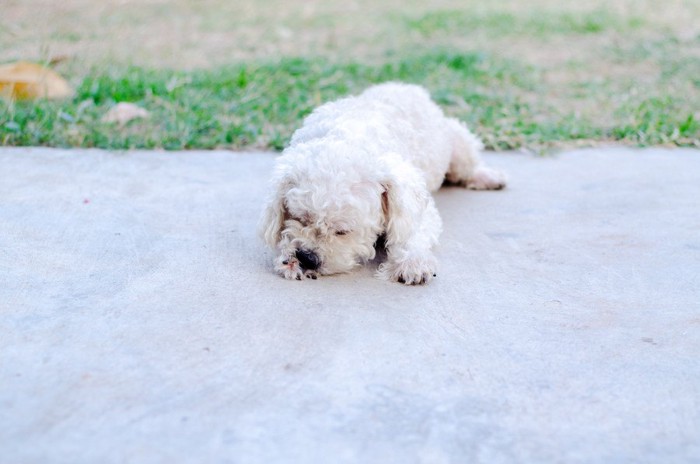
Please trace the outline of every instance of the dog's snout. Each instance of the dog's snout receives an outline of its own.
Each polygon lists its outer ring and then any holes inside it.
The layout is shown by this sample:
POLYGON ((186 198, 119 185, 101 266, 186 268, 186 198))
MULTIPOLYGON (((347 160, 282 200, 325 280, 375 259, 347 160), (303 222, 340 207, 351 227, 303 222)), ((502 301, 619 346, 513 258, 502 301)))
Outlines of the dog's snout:
POLYGON ((307 270, 317 270, 320 264, 320 261, 318 257, 314 252, 305 249, 301 249, 296 251, 295 255, 299 262, 302 267, 307 270))

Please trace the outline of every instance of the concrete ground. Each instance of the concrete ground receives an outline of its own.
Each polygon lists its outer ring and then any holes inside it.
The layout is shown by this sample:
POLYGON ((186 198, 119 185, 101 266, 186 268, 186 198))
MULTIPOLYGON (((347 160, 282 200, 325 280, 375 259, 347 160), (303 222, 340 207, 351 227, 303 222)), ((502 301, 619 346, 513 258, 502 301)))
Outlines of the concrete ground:
POLYGON ((542 158, 519 154, 489 154, 488 161, 508 171, 512 182, 504 192, 473 192, 449 187, 435 196, 444 221, 438 278, 426 287, 407 287, 374 279, 371 266, 357 273, 311 281, 286 281, 271 272, 271 256, 256 238, 255 229, 274 155, 262 153, 124 153, 0 148, 0 461, 4 463, 263 463, 286 462, 335 463, 543 463, 671 463, 700 461, 700 152, 688 150, 586 150, 542 158))

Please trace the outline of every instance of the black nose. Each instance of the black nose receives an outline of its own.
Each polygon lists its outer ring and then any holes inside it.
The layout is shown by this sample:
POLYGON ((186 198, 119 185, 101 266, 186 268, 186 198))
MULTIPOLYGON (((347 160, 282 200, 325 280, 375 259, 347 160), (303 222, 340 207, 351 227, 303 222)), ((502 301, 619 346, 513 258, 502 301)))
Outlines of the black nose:
POLYGON ((296 251, 295 255, 299 262, 302 267, 307 270, 316 270, 319 266, 320 263, 317 255, 311 251, 302 249, 296 251))

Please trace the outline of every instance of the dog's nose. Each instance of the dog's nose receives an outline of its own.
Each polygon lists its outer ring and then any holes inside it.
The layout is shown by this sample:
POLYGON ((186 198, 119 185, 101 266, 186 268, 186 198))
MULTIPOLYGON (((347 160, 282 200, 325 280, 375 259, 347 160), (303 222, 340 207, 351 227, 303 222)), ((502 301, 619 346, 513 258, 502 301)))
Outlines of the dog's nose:
POLYGON ((306 270, 317 270, 320 264, 320 261, 317 255, 311 251, 302 249, 296 251, 295 255, 299 262, 302 267, 306 270))

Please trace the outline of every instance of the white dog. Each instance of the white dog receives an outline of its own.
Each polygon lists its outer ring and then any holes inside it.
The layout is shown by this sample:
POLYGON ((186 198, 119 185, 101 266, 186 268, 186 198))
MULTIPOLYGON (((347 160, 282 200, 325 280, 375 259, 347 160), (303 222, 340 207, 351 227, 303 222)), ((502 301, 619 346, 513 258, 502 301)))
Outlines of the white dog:
POLYGON ((483 144, 461 122, 445 116, 422 87, 398 83, 386 83, 369 88, 362 94, 322 105, 308 116, 300 129, 295 132, 289 146, 278 160, 272 181, 273 190, 261 221, 261 233, 266 243, 279 252, 274 262, 275 270, 288 279, 315 278, 320 275, 348 272, 375 257, 377 241, 383 241, 386 249, 386 261, 379 266, 377 274, 380 278, 411 284, 427 283, 436 275, 436 259, 432 251, 441 231, 441 220, 430 193, 438 189, 445 181, 472 189, 502 189, 505 185, 505 175, 485 166, 478 156, 483 144))

